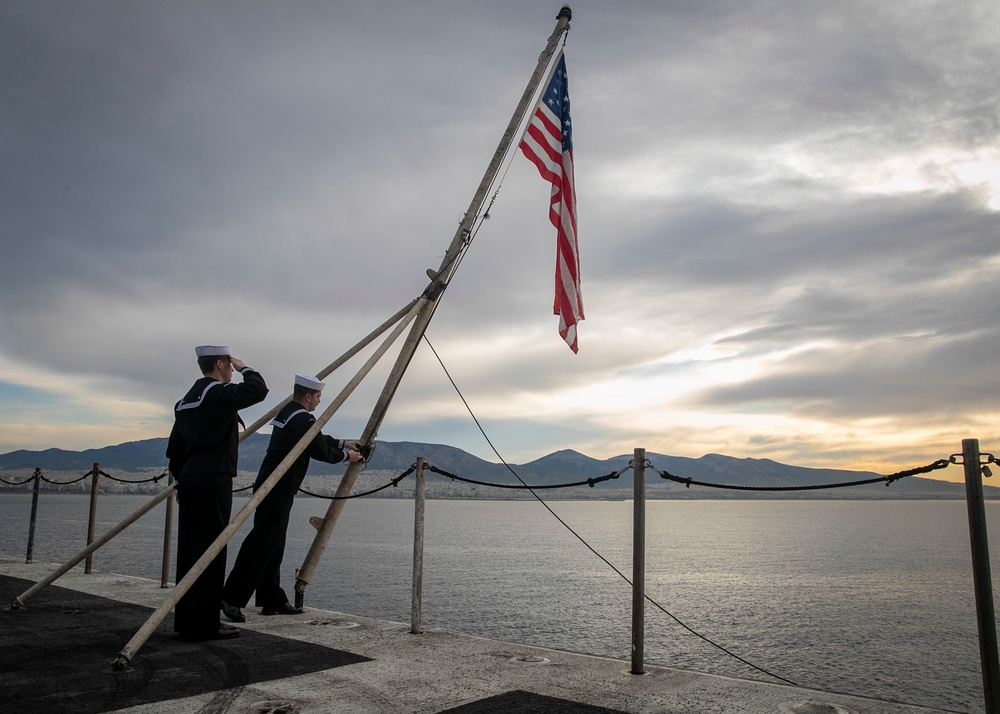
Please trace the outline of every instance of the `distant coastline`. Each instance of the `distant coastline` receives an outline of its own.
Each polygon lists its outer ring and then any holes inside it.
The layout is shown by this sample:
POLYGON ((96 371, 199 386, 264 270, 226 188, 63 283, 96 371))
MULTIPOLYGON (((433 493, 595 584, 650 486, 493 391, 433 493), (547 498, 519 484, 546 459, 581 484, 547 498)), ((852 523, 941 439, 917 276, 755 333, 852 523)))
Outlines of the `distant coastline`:
MULTIPOLYGON (((807 499, 864 500, 965 499, 965 485, 916 476, 905 477, 887 485, 881 482, 860 486, 829 488, 833 484, 849 483, 881 476, 870 472, 796 467, 765 459, 741 459, 713 453, 696 459, 648 453, 647 460, 658 469, 678 477, 731 488, 727 489, 685 484, 661 479, 655 468, 646 470, 646 498, 652 499, 688 500, 807 499), (822 485, 816 490, 753 490, 758 489, 800 489, 822 485)), ((166 473, 164 456, 166 438, 144 440, 78 452, 55 449, 0 453, 0 492, 30 491, 30 484, 12 485, 29 479, 38 467, 46 478, 40 487, 47 492, 77 493, 90 490, 90 478, 78 480, 97 464, 108 477, 98 481, 101 493, 159 493, 167 480, 150 481, 166 473)), ((571 450, 561 450, 526 464, 510 466, 525 483, 546 488, 536 491, 543 500, 630 500, 633 496, 631 454, 600 461, 571 450), (604 477, 626 468, 619 478, 595 484, 563 488, 552 487, 604 477)), ((457 448, 440 444, 380 441, 371 463, 360 475, 353 491, 358 494, 383 486, 409 469, 421 455, 428 464, 445 473, 491 484, 522 485, 505 465, 488 462, 457 448)), ((519 500, 536 498, 529 491, 464 483, 436 473, 427 472, 427 497, 433 499, 468 499, 519 500)), ((233 488, 249 490, 266 449, 268 436, 254 434, 241 445, 241 470, 233 488)), ((333 496, 344 467, 313 462, 302 489, 323 498, 333 496)), ((379 498, 412 498, 415 478, 411 475, 399 483, 369 496, 379 498)), ((987 499, 1000 500, 1000 488, 986 485, 983 490, 987 499)), ((901 468, 924 466, 915 463, 901 468)))

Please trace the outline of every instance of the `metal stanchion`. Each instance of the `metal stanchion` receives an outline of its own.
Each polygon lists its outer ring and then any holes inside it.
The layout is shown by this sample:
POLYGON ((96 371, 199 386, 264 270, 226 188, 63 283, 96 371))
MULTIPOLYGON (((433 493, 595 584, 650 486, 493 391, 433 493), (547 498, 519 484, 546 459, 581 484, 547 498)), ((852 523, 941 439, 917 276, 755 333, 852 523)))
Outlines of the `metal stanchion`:
POLYGON ((1000 714, 1000 661, 998 655, 994 605, 981 469, 979 443, 977 439, 965 439, 962 443, 973 568, 974 581, 985 705, 986 714, 1000 714))
POLYGON ((631 674, 644 674, 644 591, 645 515, 645 450, 637 447, 634 451, 633 473, 634 478, 633 539, 633 573, 631 674))

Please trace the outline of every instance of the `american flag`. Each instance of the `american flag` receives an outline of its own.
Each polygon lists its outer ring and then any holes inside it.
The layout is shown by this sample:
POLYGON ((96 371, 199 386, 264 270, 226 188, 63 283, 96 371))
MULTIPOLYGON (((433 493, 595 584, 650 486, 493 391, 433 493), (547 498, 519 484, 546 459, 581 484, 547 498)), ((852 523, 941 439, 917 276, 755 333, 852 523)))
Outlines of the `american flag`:
POLYGON ((578 352, 577 323, 584 319, 580 283, 580 268, 577 238, 577 225, 572 136, 568 82, 564 55, 561 54, 547 88, 526 130, 520 149, 528 159, 534 163, 543 178, 552 184, 549 217, 557 232, 554 314, 560 316, 559 333, 574 352, 578 352))

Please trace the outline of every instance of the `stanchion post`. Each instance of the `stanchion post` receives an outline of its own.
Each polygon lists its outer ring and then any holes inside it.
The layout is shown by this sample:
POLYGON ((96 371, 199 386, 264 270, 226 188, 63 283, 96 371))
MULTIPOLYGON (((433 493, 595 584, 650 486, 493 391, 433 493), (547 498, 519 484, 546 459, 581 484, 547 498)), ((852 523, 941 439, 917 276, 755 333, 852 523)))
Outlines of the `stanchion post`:
POLYGON ((422 634, 422 588, 424 535, 426 463, 425 457, 421 456, 417 460, 415 492, 415 505, 412 597, 411 608, 411 634, 422 634))
POLYGON ((40 483, 41 479, 41 469, 36 467, 33 477, 33 490, 32 501, 29 524, 29 528, 26 558, 26 564, 31 564, 33 560, 33 547, 38 505, 40 483))
MULTIPOLYGON (((87 539, 87 547, 93 543, 95 535, 95 528, 100 467, 99 463, 93 463, 90 504, 87 539)), ((93 552, 86 556, 85 565, 85 574, 92 574, 93 552)))
MULTIPOLYGON (((160 587, 165 588, 169 587, 170 565, 174 507, 176 496, 175 492, 173 490, 167 498, 164 531, 163 553, 161 571, 161 582, 160 587)), ((174 479, 172 473, 168 473, 168 486, 173 485, 174 479)))
POLYGON ((980 652, 986 714, 1000 714, 1000 661, 998 655, 994 604, 981 470, 979 443, 977 439, 964 439, 962 444, 973 568, 973 573, 979 634, 980 652))
POLYGON ((632 597, 631 674, 644 674, 644 639, 645 573, 645 450, 637 447, 634 451, 633 473, 634 483, 633 533, 633 590, 632 597))

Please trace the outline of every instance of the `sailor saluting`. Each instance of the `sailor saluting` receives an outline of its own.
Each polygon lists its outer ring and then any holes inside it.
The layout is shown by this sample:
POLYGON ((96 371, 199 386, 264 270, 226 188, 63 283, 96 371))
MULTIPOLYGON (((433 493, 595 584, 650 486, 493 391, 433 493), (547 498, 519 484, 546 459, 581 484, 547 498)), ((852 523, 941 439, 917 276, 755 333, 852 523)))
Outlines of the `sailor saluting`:
MULTIPOLYGON (((180 580, 219 536, 230 520, 232 503, 232 480, 237 475, 239 410, 263 401, 269 391, 261 375, 232 354, 230 347, 221 345, 201 345, 195 350, 199 367, 203 375, 174 407, 175 419, 166 450, 170 470, 177 482, 179 510, 176 579, 180 580), (242 384, 232 384, 233 370, 241 372, 242 384)), ((198 640, 217 639, 238 636, 239 630, 220 622, 219 609, 226 568, 226 549, 224 548, 176 605, 174 629, 183 639, 198 640)))

